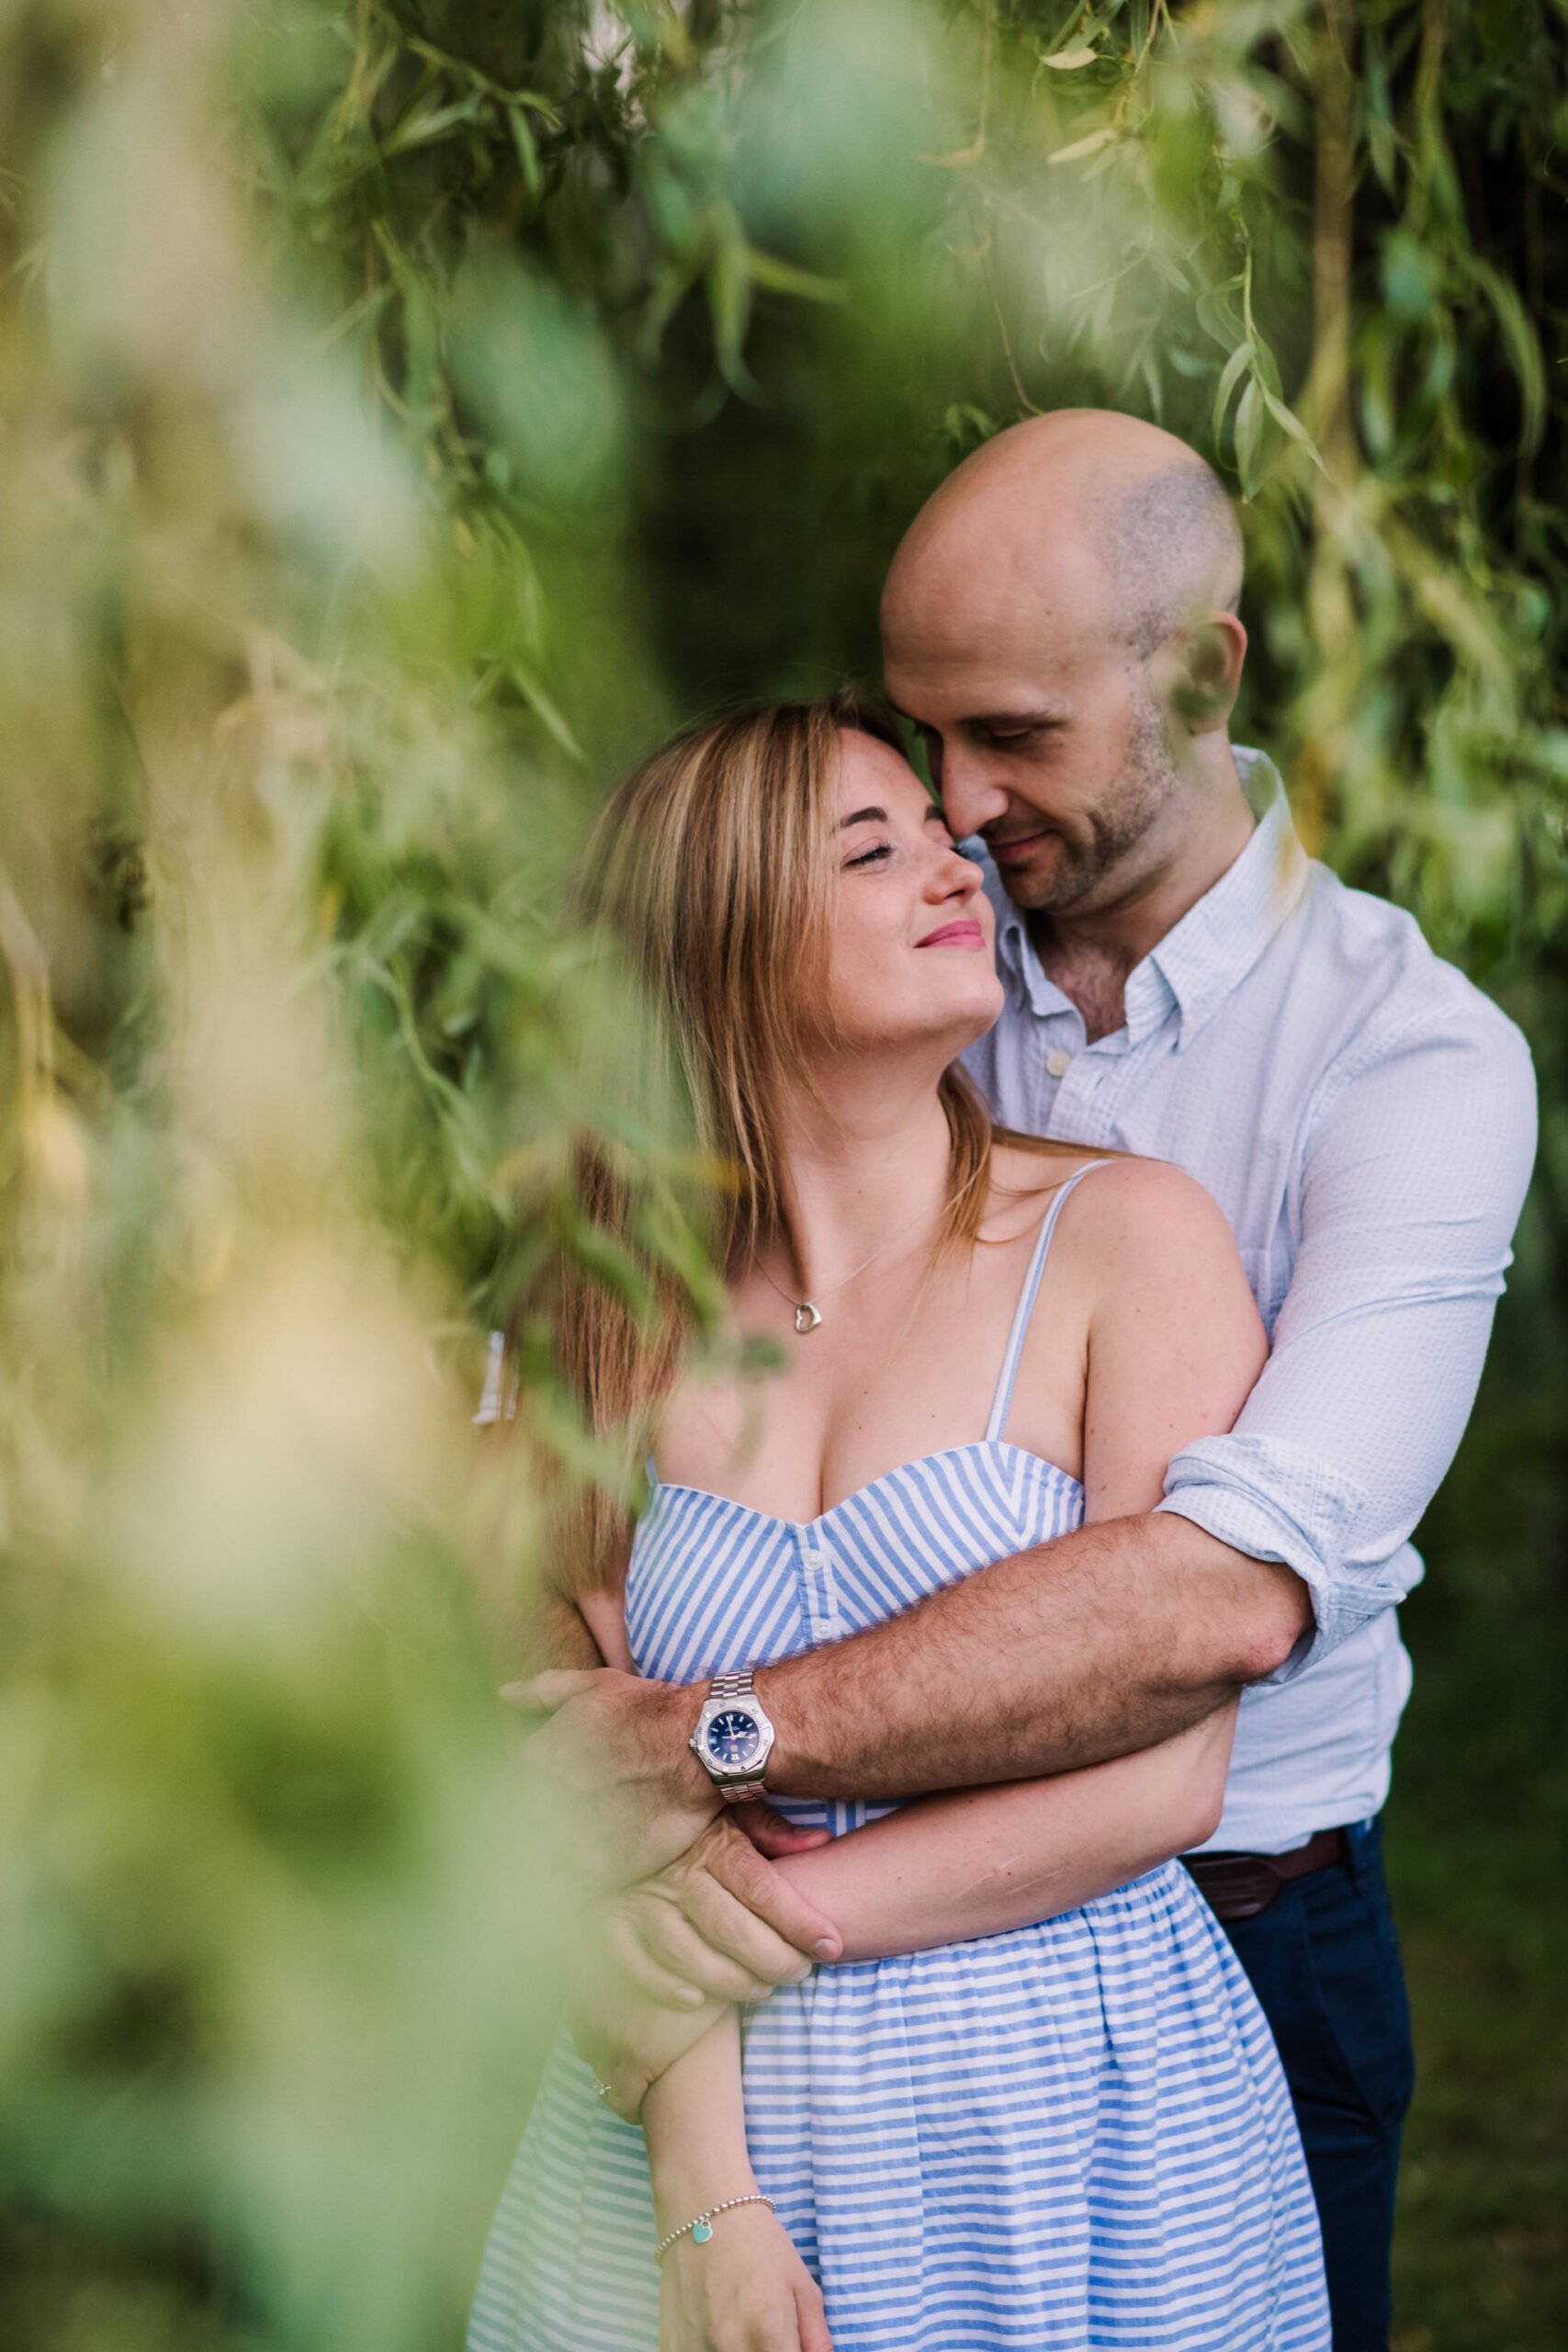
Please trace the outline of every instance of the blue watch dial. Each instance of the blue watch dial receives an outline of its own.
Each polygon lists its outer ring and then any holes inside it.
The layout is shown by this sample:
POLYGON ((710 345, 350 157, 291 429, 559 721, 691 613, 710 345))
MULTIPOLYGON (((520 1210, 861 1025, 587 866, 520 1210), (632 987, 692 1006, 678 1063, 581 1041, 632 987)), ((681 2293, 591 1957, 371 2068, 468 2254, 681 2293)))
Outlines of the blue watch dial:
POLYGON ((739 1708, 730 1708, 713 1718, 707 1727, 705 1737, 708 1752, 716 1761, 727 1767, 741 1766, 755 1758, 761 1747, 760 1728, 755 1717, 739 1708))

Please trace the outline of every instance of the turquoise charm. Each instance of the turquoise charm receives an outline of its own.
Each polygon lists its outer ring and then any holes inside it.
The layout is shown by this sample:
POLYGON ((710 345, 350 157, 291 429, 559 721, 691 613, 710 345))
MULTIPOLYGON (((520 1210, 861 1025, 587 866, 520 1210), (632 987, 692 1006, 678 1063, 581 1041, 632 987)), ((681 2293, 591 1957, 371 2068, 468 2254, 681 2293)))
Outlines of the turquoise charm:
POLYGON ((705 2244, 713 2237, 712 2223, 706 2221, 698 2221, 693 2226, 691 2233, 694 2244, 705 2244))

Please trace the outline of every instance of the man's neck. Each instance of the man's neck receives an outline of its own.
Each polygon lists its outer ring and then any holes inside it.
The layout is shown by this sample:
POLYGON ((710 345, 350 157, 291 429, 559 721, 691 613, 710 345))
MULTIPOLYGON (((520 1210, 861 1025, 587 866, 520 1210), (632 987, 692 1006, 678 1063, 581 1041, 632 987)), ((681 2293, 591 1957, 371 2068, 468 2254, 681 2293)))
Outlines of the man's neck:
POLYGON ((1131 973, 1224 875, 1246 846, 1257 824, 1226 743, 1215 789, 1184 807, 1179 830, 1167 850, 1157 844, 1148 863, 1108 904, 1087 910, 1030 911, 1024 917, 1029 935, 1046 974, 1079 1011, 1089 1042, 1120 1029, 1125 1022, 1125 983, 1131 973))

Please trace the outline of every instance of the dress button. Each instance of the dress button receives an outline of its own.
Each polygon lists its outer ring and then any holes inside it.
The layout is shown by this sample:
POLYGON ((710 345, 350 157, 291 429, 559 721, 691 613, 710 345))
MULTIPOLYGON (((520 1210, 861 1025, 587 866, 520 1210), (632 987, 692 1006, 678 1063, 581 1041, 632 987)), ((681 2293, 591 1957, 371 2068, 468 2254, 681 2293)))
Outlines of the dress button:
POLYGON ((1047 1058, 1046 1067, 1048 1073, 1052 1078, 1059 1080, 1066 1074, 1071 1064, 1073 1057, 1071 1054, 1062 1048, 1052 1052, 1047 1058))

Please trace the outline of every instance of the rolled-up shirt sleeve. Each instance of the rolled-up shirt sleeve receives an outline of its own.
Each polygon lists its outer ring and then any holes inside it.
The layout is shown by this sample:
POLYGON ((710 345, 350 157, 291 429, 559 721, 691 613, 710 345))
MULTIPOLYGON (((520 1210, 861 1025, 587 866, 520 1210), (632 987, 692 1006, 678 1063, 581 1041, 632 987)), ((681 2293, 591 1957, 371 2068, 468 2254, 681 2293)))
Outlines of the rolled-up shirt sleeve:
POLYGON ((1536 1088, 1522 1035, 1493 1005, 1469 993, 1418 1033, 1367 1040, 1349 1066, 1331 1075, 1314 1115, 1303 1165, 1299 1252, 1272 1336, 1270 1357, 1232 1433, 1190 1445, 1170 1463, 1163 1504, 1251 1557, 1290 1566, 1311 1589, 1315 1623, 1272 1680, 1288 1680, 1405 1594, 1419 1570, 1407 1541, 1451 1462, 1472 1408, 1536 1147, 1536 1088))

